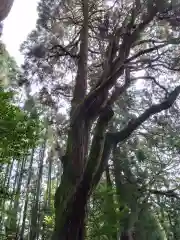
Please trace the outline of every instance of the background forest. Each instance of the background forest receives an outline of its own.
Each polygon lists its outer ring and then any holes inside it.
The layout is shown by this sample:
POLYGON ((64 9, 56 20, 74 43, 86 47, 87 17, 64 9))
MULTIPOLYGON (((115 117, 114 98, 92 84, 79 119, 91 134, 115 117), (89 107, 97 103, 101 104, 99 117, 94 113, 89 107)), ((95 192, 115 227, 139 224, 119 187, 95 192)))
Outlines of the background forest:
POLYGON ((138 240, 180 240, 180 100, 180 2, 176 0, 111 0, 40 0, 38 6, 38 20, 35 28, 20 47, 25 60, 20 68, 6 50, 4 43, 0 41, 0 164, 0 240, 138 240))

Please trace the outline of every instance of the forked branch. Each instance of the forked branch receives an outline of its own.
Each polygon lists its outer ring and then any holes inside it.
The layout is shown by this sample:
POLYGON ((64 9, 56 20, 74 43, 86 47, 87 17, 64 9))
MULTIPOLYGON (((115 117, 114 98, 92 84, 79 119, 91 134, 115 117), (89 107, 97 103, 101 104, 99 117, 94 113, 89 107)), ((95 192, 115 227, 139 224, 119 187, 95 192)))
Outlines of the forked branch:
POLYGON ((116 144, 123 141, 129 137, 132 133, 134 131, 144 122, 151 116, 162 111, 167 109, 171 107, 174 103, 180 93, 180 85, 174 89, 164 101, 158 104, 155 104, 150 107, 147 109, 138 117, 129 122, 129 124, 123 129, 119 132, 115 133, 111 133, 111 137, 113 138, 113 142, 116 144))

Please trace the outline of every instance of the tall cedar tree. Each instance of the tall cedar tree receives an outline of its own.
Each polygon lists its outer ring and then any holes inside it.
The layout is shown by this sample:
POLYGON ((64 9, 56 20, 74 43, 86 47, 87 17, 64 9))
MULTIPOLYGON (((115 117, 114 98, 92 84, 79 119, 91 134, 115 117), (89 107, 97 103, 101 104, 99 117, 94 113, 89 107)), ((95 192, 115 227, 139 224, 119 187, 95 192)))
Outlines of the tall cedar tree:
MULTIPOLYGON (((38 7, 39 13, 39 18, 37 22, 37 29, 30 34, 29 38, 22 47, 26 60, 23 67, 27 78, 22 84, 29 84, 29 81, 40 81, 41 90, 39 96, 42 102, 57 112, 59 108, 58 101, 58 92, 67 99, 72 92, 68 135, 65 154, 61 159, 63 166, 63 172, 60 183, 55 195, 55 225, 52 240, 85 240, 85 223, 87 214, 86 210, 87 202, 93 190, 97 185, 104 171, 113 147, 129 138, 135 130, 153 115, 171 107, 180 93, 180 86, 177 81, 171 84, 168 92, 151 74, 163 69, 177 72, 178 68, 177 53, 179 51, 178 22, 179 7, 169 3, 169 1, 149 0, 145 1, 137 0, 122 1, 90 0, 41 0, 38 7), (144 69, 142 78, 149 81, 157 86, 160 92, 159 98, 141 114, 128 123, 125 127, 118 132, 109 132, 108 127, 113 118, 113 105, 138 81, 137 73, 144 69), (167 34, 158 33, 158 29, 163 29, 166 24, 167 34), (70 74, 74 76, 76 71, 76 75, 73 82, 67 80, 70 74), (171 29, 176 32, 173 36, 171 29), (66 83, 64 76, 66 74, 66 83)), ((121 239, 129 239, 126 235, 121 239)))

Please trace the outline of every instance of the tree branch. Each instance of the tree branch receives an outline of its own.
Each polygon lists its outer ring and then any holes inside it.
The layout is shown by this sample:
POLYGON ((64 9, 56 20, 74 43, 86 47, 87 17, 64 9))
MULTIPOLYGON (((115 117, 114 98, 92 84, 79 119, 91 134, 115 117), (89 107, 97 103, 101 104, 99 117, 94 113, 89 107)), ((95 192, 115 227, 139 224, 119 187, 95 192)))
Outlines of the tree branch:
MULTIPOLYGON (((140 55, 136 55, 131 58, 127 58, 129 54, 131 48, 133 44, 139 37, 139 35, 144 29, 153 19, 155 16, 157 12, 156 8, 152 6, 152 8, 150 12, 144 20, 144 21, 140 23, 132 33, 128 32, 124 34, 123 40, 121 46, 119 50, 120 54, 117 59, 113 63, 112 61, 112 66, 109 67, 111 61, 110 61, 114 50, 110 47, 114 42, 114 40, 112 44, 112 39, 110 39, 108 49, 110 49, 110 56, 107 57, 107 62, 108 64, 106 69, 103 73, 100 80, 100 84, 92 91, 88 94, 82 103, 78 105, 76 109, 74 111, 72 124, 73 124, 75 120, 82 110, 82 109, 92 105, 92 103, 97 102, 96 99, 98 95, 100 100, 103 94, 104 97, 104 93, 108 91, 116 82, 118 78, 122 75, 125 67, 125 64, 134 59, 134 57, 138 57, 140 55), (113 72, 111 75, 108 71, 110 69, 112 73, 113 72)), ((101 105, 99 103, 93 105, 97 108, 101 108, 101 105)), ((149 49, 150 52, 159 47, 154 47, 153 49, 149 49)), ((118 30, 113 34, 116 36, 117 32, 120 29, 116 29, 118 30)), ((100 101, 101 104, 104 104, 104 102, 100 101)), ((132 19, 133 21, 133 15, 132 17, 131 21, 132 19)), ((141 55, 141 51, 139 54, 141 55)), ((117 99, 117 95, 116 93, 116 97, 117 99)), ((146 50, 145 52, 142 53, 146 53, 146 50)))
POLYGON ((134 43, 133 46, 133 47, 141 45, 147 43, 156 44, 160 44, 167 43, 167 40, 162 41, 153 39, 144 39, 146 40, 141 40, 134 43))
POLYGON ((107 165, 108 161, 109 158, 112 150, 112 142, 111 137, 107 132, 105 140, 102 154, 100 163, 98 168, 94 176, 92 184, 92 191, 96 185, 97 185, 101 178, 102 174, 104 171, 107 165))
POLYGON ((130 73, 130 69, 128 68, 126 68, 125 71, 125 81, 124 85, 123 85, 120 87, 116 87, 114 91, 111 96, 111 97, 108 102, 109 105, 111 105, 115 103, 115 102, 119 97, 121 95, 127 90, 131 83, 130 73))
POLYGON ((69 57, 74 58, 78 59, 79 58, 78 54, 74 54, 70 52, 70 51, 66 49, 66 47, 61 46, 63 45, 55 45, 49 50, 52 51, 56 51, 56 52, 53 56, 53 54, 49 57, 59 56, 57 57, 66 56, 71 56, 69 57))
POLYGON ((87 181, 91 184, 89 191, 89 194, 97 184, 98 183, 100 179, 105 166, 108 160, 111 149, 111 143, 110 139, 106 133, 105 132, 108 126, 108 124, 114 113, 111 108, 106 107, 108 108, 103 110, 105 111, 101 113, 97 123, 96 125, 95 132, 91 145, 90 153, 89 154, 86 169, 84 173, 84 176, 83 181, 85 185, 87 181))
POLYGON ((118 143, 123 141, 129 137, 132 133, 135 130, 144 122, 151 116, 153 115, 169 108, 172 106, 180 93, 180 86, 177 86, 162 103, 152 105, 150 108, 146 109, 144 113, 143 113, 138 117, 129 122, 129 124, 123 129, 119 132, 115 133, 111 133, 112 139, 113 137, 113 142, 117 144, 118 143))
POLYGON ((154 189, 148 189, 147 192, 148 190, 151 194, 155 194, 158 195, 156 194, 168 197, 180 199, 180 197, 176 192, 175 194, 174 190, 162 191, 161 191, 154 189))
POLYGON ((87 71, 88 51, 88 23, 89 19, 88 4, 88 0, 82 0, 83 21, 82 30, 81 28, 80 37, 80 48, 78 64, 78 68, 76 78, 75 88, 74 91, 72 103, 72 110, 74 110, 74 107, 78 105, 77 104, 84 99, 86 93, 87 87, 87 71))
MULTIPOLYGON (((133 56, 127 59, 131 47, 138 39, 139 35, 144 29, 153 19, 157 13, 156 9, 152 7, 152 9, 151 13, 147 16, 145 20, 138 25, 132 34, 128 33, 124 34, 123 41, 119 50, 120 54, 120 55, 112 64, 114 65, 110 68, 114 73, 109 76, 106 80, 107 81, 100 81, 101 83, 100 85, 96 87, 96 89, 89 94, 86 99, 86 101, 92 101, 93 98, 94 100, 94 96, 95 96, 105 89, 108 89, 114 85, 116 81, 120 76, 123 73, 125 64, 129 63, 132 60, 143 54, 156 50, 159 46, 154 47, 147 50, 141 51, 133 56), (117 64, 118 66, 119 64, 118 69, 117 68, 117 64)), ((166 44, 162 44, 161 47, 163 46, 166 44)), ((117 33, 116 31, 115 36, 117 33)))
POLYGON ((134 55, 128 58, 125 62, 125 64, 126 64, 139 57, 145 54, 153 52, 154 50, 158 50, 168 45, 168 43, 163 43, 165 44, 161 44, 157 46, 156 46, 146 49, 144 49, 140 51, 134 55))

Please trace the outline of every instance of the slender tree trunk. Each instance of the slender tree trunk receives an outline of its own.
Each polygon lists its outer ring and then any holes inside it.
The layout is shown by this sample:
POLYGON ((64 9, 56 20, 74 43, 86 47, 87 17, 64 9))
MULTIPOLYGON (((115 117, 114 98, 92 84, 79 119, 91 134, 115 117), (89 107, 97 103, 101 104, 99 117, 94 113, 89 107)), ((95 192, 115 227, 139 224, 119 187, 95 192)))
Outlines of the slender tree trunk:
POLYGON ((23 239, 24 235, 26 221, 27 213, 28 204, 29 190, 30 183, 32 175, 32 167, 34 156, 34 149, 33 149, 31 154, 31 158, 30 162, 29 167, 28 177, 26 187, 26 194, 24 207, 23 211, 23 215, 21 228, 20 233, 20 240, 23 239))
POLYGON ((13 214, 13 218, 10 221, 10 230, 12 231, 13 235, 16 235, 18 232, 17 224, 18 220, 18 216, 19 202, 21 189, 22 183, 24 172, 24 170, 27 158, 23 158, 20 169, 19 173, 18 182, 17 180, 17 185, 15 193, 15 198, 14 203, 12 209, 13 214))
POLYGON ((6 184, 6 188, 9 189, 9 186, 12 175, 12 171, 14 164, 14 159, 11 164, 10 169, 8 175, 7 183, 6 184))
POLYGON ((44 221, 44 217, 47 215, 51 214, 53 212, 49 212, 51 211, 51 199, 52 195, 51 188, 52 183, 51 182, 52 170, 53 156, 54 154, 53 147, 48 154, 47 162, 48 164, 48 176, 47 187, 44 201, 43 208, 43 212, 42 210, 40 220, 40 224, 42 227, 42 235, 41 233, 42 240, 49 238, 49 236, 47 236, 47 232, 48 232, 47 226, 44 221))
POLYGON ((16 212, 16 216, 17 215, 17 211, 19 203, 20 193, 22 183, 24 171, 24 169, 26 162, 26 160, 28 159, 24 158, 21 165, 21 169, 20 169, 18 181, 16 190, 16 194, 15 198, 14 205, 13 207, 16 212))
POLYGON ((133 240, 132 234, 127 232, 123 232, 121 235, 121 236, 120 240, 133 240))
POLYGON ((53 149, 52 149, 49 154, 48 158, 47 162, 48 160, 48 176, 47 191, 47 209, 50 209, 51 205, 50 207, 51 203, 51 179, 52 171, 53 155, 53 149))
MULTIPOLYGON (((12 173, 12 172, 14 161, 13 159, 12 163, 7 165, 7 167, 4 181, 3 185, 6 190, 10 189, 9 185, 12 173)), ((4 198, 0 199, 0 208, 1 212, 0 219, 0 225, 3 229, 3 222, 4 216, 5 204, 6 200, 7 199, 4 198)))
MULTIPOLYGON (((11 236, 14 231, 15 226, 14 222, 16 221, 16 209, 14 213, 14 199, 12 198, 10 202, 9 209, 11 209, 11 214, 12 214, 7 220, 6 233, 6 237, 11 236)), ((18 185, 18 180, 19 182, 21 168, 22 164, 21 165, 19 160, 17 163, 15 177, 13 187, 13 191, 12 191, 14 195, 15 197, 16 195, 16 189, 18 185)), ((15 200, 16 202, 16 199, 15 200)))
POLYGON ((45 139, 41 149, 40 150, 40 154, 39 156, 40 160, 39 165, 39 169, 37 183, 36 195, 34 203, 32 207, 31 228, 29 236, 29 240, 36 240, 38 233, 39 229, 38 229, 39 211, 39 201, 40 195, 41 183, 43 171, 44 156, 45 154, 47 138, 47 130, 46 128, 45 139))

